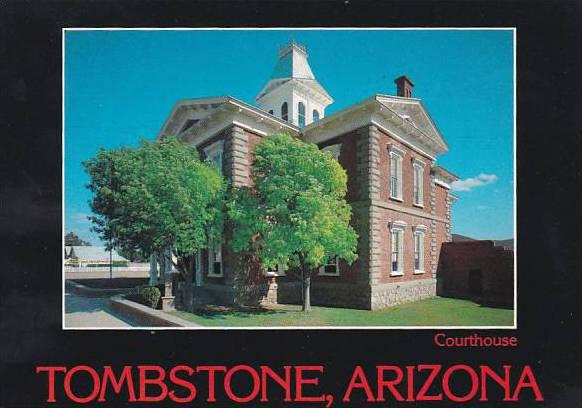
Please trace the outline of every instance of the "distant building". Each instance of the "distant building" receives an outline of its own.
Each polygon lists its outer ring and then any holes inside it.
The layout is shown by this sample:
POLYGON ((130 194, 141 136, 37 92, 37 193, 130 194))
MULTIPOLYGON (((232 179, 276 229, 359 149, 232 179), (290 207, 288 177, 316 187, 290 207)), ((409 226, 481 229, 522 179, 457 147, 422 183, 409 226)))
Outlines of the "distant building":
MULTIPOLYGON (((348 174, 347 200, 353 208, 352 224, 359 236, 358 259, 352 266, 338 259, 330 259, 312 280, 313 304, 374 309, 435 296, 437 267, 441 244, 451 240, 451 205, 455 198, 449 191, 451 183, 459 178, 436 163, 437 156, 447 151, 448 147, 421 99, 413 97, 413 82, 404 75, 396 79, 396 95, 377 94, 326 117, 325 110, 334 100, 316 79, 309 65, 306 47, 292 42, 280 50, 275 70, 258 94, 255 101, 258 107, 228 96, 178 101, 161 129, 159 136, 173 135, 198 148, 202 158, 214 161, 233 186, 250 185, 254 147, 266 135, 282 131, 315 144, 336 158, 348 174)), ((224 245, 212 245, 198 254, 195 279, 198 292, 205 292, 219 303, 298 302, 300 294, 299 282, 280 268, 265 270, 260 266, 246 269, 240 266, 228 245, 229 231, 225 231, 226 239, 224 245)), ((152 280, 157 280, 156 262, 152 261, 152 280)))
MULTIPOLYGON (((110 252, 103 246, 67 246, 65 249, 65 265, 70 266, 84 267, 91 266, 109 266, 110 262, 110 252)), ((111 256, 111 260, 115 263, 129 262, 128 260, 122 257, 113 249, 111 256)))
POLYGON ((478 240, 468 240, 456 242, 449 242, 442 245, 438 270, 438 287, 437 292, 438 296, 468 299, 487 305, 513 306, 514 290, 514 251, 500 246, 495 246, 494 241, 478 240))

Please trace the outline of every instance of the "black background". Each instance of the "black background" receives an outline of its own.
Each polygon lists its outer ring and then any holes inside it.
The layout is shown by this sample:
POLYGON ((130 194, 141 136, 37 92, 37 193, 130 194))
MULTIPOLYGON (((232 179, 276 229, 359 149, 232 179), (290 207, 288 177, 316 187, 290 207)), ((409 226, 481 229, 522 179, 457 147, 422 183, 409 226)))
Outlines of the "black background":
MULTIPOLYGON (((581 295, 581 227, 582 86, 582 2, 345 2, 224 2, 205 3, 148 1, 1 1, 0 6, 0 98, 0 166, 2 178, 0 189, 1 278, 0 283, 0 407, 41 407, 46 399, 46 377, 35 375, 35 365, 92 365, 159 364, 169 367, 180 363, 194 365, 268 364, 275 368, 281 365, 324 364, 323 389, 341 399, 354 365, 363 364, 371 373, 376 364, 487 364, 497 369, 505 364, 532 366, 546 400, 541 406, 582 407, 581 295), (445 331, 450 335, 472 333, 518 335, 519 347, 512 349, 438 349, 432 342, 434 331, 411 330, 297 331, 61 331, 61 27, 144 27, 193 27, 266 26, 408 27, 517 26, 518 124, 518 331, 445 331)), ((518 406, 538 406, 527 391, 518 406)), ((71 406, 63 398, 55 406, 71 406)), ((121 397, 110 406, 124 406, 121 397)))

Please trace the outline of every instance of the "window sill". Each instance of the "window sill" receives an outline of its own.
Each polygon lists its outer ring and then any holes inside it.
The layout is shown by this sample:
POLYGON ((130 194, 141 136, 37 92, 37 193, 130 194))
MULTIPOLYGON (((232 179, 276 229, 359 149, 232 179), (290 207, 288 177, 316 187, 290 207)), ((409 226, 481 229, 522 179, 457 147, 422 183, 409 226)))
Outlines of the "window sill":
POLYGON ((338 277, 341 275, 338 273, 326 273, 321 272, 317 274, 319 275, 317 276, 325 276, 338 277))
POLYGON ((422 204, 413 203, 413 206, 420 208, 424 208, 424 205, 422 204))
POLYGON ((222 278, 223 276, 223 274, 218 275, 212 274, 208 274, 207 277, 210 278, 222 278))
POLYGON ((405 274, 402 272, 391 272, 390 275, 391 277, 395 277, 402 276, 405 274))
POLYGON ((416 275, 423 274, 426 272, 423 270, 415 270, 414 273, 416 275))
POLYGON ((395 201, 402 202, 403 202, 403 198, 399 197, 396 197, 390 196, 390 199, 395 201))

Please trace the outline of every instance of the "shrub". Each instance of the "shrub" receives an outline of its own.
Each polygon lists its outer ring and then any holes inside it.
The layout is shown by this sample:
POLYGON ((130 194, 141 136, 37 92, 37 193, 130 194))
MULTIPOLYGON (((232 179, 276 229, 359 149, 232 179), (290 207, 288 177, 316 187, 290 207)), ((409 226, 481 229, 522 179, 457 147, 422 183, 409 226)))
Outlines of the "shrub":
POLYGON ((161 292, 157 287, 153 286, 143 286, 138 288, 138 293, 144 303, 145 304, 155 309, 157 308, 158 303, 161 296, 161 292))

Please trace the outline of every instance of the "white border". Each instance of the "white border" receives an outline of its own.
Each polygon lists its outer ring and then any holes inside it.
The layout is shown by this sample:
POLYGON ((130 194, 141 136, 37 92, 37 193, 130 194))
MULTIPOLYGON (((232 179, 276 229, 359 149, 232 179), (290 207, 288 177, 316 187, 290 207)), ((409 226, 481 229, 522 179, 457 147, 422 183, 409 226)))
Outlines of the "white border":
POLYGON ((155 27, 66 27, 61 29, 62 37, 62 131, 61 136, 62 152, 62 227, 61 248, 64 248, 65 222, 65 35, 66 31, 211 31, 215 30, 232 31, 282 31, 286 30, 303 31, 411 31, 419 30, 426 31, 513 31, 513 144, 514 228, 514 301, 513 306, 514 324, 510 326, 280 326, 258 327, 253 326, 227 327, 81 327, 69 328, 65 327, 65 279, 64 256, 61 250, 62 262, 61 278, 62 282, 62 330, 137 330, 146 331, 169 330, 456 330, 460 329, 475 330, 517 329, 517 219, 517 145, 516 141, 517 121, 517 27, 400 27, 396 28, 380 27, 282 27, 260 28, 236 27, 200 27, 196 28, 186 27, 163 28, 155 27))

